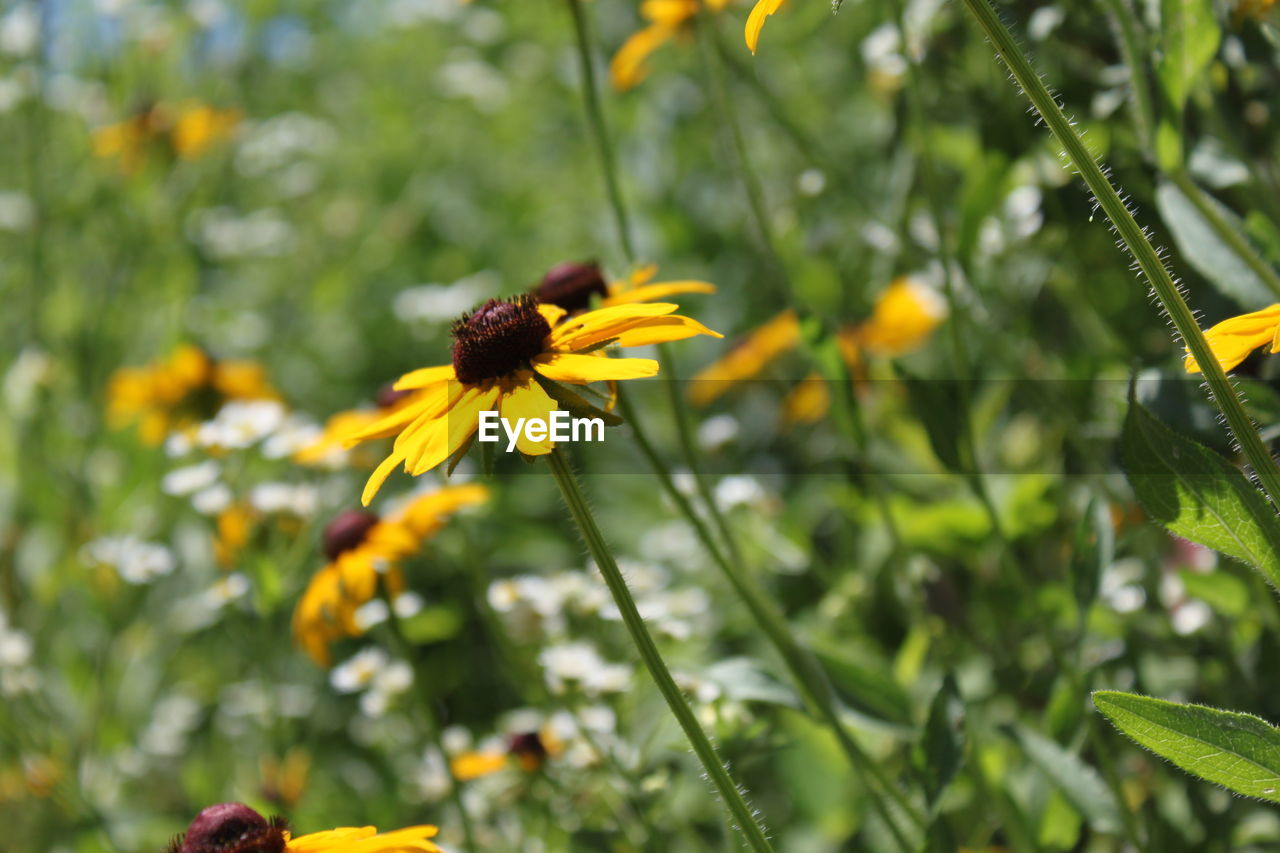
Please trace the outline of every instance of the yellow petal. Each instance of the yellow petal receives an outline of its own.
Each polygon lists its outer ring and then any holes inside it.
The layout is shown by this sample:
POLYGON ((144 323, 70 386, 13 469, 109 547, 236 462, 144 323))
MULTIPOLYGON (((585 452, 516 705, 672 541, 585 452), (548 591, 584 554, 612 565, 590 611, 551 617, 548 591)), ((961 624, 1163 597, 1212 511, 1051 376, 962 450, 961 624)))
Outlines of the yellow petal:
POLYGON ((457 756, 451 761, 451 768, 455 779, 464 782, 473 780, 502 770, 507 764, 507 757, 505 753, 497 752, 486 753, 476 752, 468 752, 457 756))
POLYGON ((947 317, 947 304, 931 287, 901 276, 879 295, 870 318, 858 326, 854 334, 861 347, 872 353, 884 356, 899 356, 918 348, 947 317))
POLYGON ((421 388, 443 381, 455 379, 456 376, 452 365, 444 365, 417 369, 400 377, 393 385, 394 390, 403 390, 421 388))
MULTIPOLYGON (((1206 330, 1204 334, 1211 349, 1225 372, 1233 369, 1255 349, 1271 343, 1274 348, 1276 335, 1280 330, 1280 304, 1275 304, 1258 311, 1226 319, 1206 330)), ((1184 366, 1187 372, 1200 372, 1200 368, 1195 359, 1189 354, 1185 357, 1184 366)))
POLYGON ((445 460, 449 456, 448 437, 448 418, 443 416, 436 418, 427 424, 417 437, 411 448, 406 448, 407 458, 406 467, 411 475, 418 476, 435 467, 445 460))
POLYGON ((487 388, 481 387, 475 388, 465 395, 451 408, 446 417, 448 424, 448 452, 451 456, 474 434, 478 427, 479 411, 493 410, 501 392, 501 388, 496 383, 487 388))
POLYGON ((621 289, 612 293, 601 302, 604 307, 641 302, 646 302, 664 299, 673 295, 688 293, 713 293, 717 290, 714 284, 700 281, 671 281, 633 287, 629 289, 621 289))
POLYGON ((563 323, 554 329, 549 341, 550 349, 580 349, 602 340, 612 337, 643 319, 667 315, 677 310, 679 306, 672 303, 647 303, 618 305, 587 312, 563 323))
MULTIPOLYGON (((501 416, 513 425, 521 418, 538 418, 549 422, 551 412, 558 409, 558 405, 541 387, 531 373, 526 373, 515 387, 502 398, 501 405, 501 416)), ((517 449, 522 453, 529 456, 544 455, 551 452, 555 445, 548 437, 541 441, 532 441, 526 437, 525 431, 521 430, 517 440, 517 449)))
POLYGON ((368 506, 394 468, 405 458, 400 454, 393 452, 376 468, 367 481, 361 497, 362 506, 368 506))
POLYGON ((755 54, 761 32, 766 18, 779 10, 786 0, 759 0, 750 13, 745 26, 745 41, 750 51, 755 54))
POLYGON ((551 380, 576 384, 584 384, 597 381, 645 378, 656 375, 659 370, 658 362, 652 359, 632 358, 611 358, 594 355, 586 355, 570 353, 547 353, 533 358, 534 370, 551 380))
POLYGON ((734 384, 754 377, 764 370, 772 360, 797 345, 799 338, 799 324, 795 313, 789 310, 776 316, 765 324, 750 332, 721 359, 705 368, 693 377, 689 392, 691 400, 699 405, 706 405, 720 396, 734 384))
POLYGON ((649 319, 617 335, 616 345, 620 347, 633 347, 679 340, 699 335, 706 335, 717 338, 723 338, 721 334, 710 329, 690 318, 679 315, 649 319))
POLYGON ((349 447, 368 440, 400 434, 420 419, 429 419, 435 417, 449 403, 451 390, 457 391, 457 387, 451 388, 452 383, 445 383, 424 391, 417 399, 388 413, 362 428, 345 435, 344 444, 349 447))
POLYGON ((614 56, 610 65, 610 75, 613 87, 621 92, 631 89, 645 78, 649 71, 646 61, 651 54, 674 36, 674 30, 667 26, 654 24, 635 33, 627 39, 614 56))
POLYGON ((565 309, 550 303, 540 303, 537 307, 539 312, 548 323, 553 328, 562 320, 567 313, 565 309))

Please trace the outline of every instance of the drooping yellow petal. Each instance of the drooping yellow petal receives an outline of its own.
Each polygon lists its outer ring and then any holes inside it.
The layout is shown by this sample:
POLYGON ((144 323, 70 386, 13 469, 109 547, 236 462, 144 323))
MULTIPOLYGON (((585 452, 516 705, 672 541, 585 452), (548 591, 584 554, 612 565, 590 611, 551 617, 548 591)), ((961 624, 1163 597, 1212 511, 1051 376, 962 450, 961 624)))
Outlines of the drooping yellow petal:
POLYGON ((449 456, 449 422, 446 416, 441 416, 430 421, 416 437, 411 446, 407 446, 407 458, 406 467, 411 476, 419 476, 443 462, 449 456))
POLYGON ((856 328, 855 336, 858 344, 870 353, 890 357, 902 355, 919 347, 947 317, 947 305, 940 295, 927 285, 904 276, 897 279, 879 295, 870 317, 856 328))
POLYGON ((286 853, 440 853, 440 848, 429 840, 439 832, 433 825, 415 826, 380 834, 375 827, 348 827, 309 834, 287 840, 286 853))
POLYGON ((718 398, 734 384, 755 377, 774 359, 797 345, 800 333, 798 319, 793 311, 787 310, 751 332, 732 348, 729 353, 694 376, 689 395, 693 402, 699 405, 706 405, 718 398))
POLYGON ((651 317, 660 317, 674 312, 679 306, 673 303, 646 303, 642 304, 627 304, 602 308, 579 315, 555 327, 548 339, 549 349, 580 349, 611 337, 631 327, 636 321, 651 317))
MULTIPOLYGON (((558 405, 541 387, 531 373, 525 372, 514 388, 502 397, 500 416, 513 425, 521 418, 537 418, 549 422, 551 412, 558 409, 558 405)), ((522 429, 517 439, 517 449, 522 453, 529 456, 545 455, 555 448, 549 436, 541 441, 531 441, 522 429)))
POLYGON ((454 778, 462 782, 470 781, 502 770, 508 763, 506 754, 501 752, 467 752, 452 758, 451 767, 454 778))
POLYGON ((478 427, 479 412, 493 409, 502 389, 496 383, 489 387, 476 387, 463 396, 449 411, 445 417, 448 423, 448 452, 451 456, 475 433, 478 427))
MULTIPOLYGON (((1276 347, 1276 337, 1280 330, 1280 304, 1274 304, 1258 311, 1224 320, 1205 331, 1205 336, 1211 349, 1224 371, 1229 371, 1238 365, 1254 350, 1265 345, 1272 344, 1271 352, 1280 352, 1276 347)), ((1184 366, 1187 372, 1194 373, 1200 372, 1200 367, 1192 355, 1185 356, 1184 366)))
POLYGON ((764 25, 766 18, 777 12, 785 2, 785 0, 758 0, 749 15, 745 27, 745 39, 747 47, 754 55, 756 51, 761 31, 764 25))
POLYGON ((659 24, 654 24, 636 32, 627 39, 614 56, 610 65, 610 76, 613 87, 619 91, 627 91, 641 82, 649 73, 646 61, 650 55, 674 36, 675 32, 672 28, 659 24))
POLYGON ((568 353, 553 352, 540 355, 533 359, 534 370, 551 380, 576 384, 585 384, 597 381, 645 378, 656 375, 659 370, 658 362, 652 359, 634 358, 614 358, 568 353))
POLYGON ((671 281, 633 287, 629 289, 616 289, 600 303, 605 307, 664 299, 670 296, 687 293, 700 293, 707 294, 716 292, 716 286, 708 282, 689 280, 691 281, 671 281))
POLYGON ((362 506, 368 506, 394 468, 404 459, 404 455, 394 452, 378 465, 378 466, 368 479, 362 494, 361 500, 362 506))

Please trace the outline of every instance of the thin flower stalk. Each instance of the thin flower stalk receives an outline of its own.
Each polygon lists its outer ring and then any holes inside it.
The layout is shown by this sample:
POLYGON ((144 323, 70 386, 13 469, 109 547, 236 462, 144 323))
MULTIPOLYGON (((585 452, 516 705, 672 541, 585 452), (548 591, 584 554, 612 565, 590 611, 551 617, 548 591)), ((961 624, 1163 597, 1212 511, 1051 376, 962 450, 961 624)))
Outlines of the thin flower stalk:
POLYGON ((585 543, 611 594, 639 654, 700 761, 709 779, 731 814, 735 826, 752 851, 773 851, 754 810, 749 805, 696 719, 671 675, 638 610, 633 597, 592 514, 575 475, 561 451, 557 449, 546 456, 560 491, 585 543))
POLYGON ((1085 181, 1095 198, 1156 295, 1190 353, 1203 368, 1209 391, 1265 492, 1274 505, 1280 506, 1280 473, 1230 381, 1216 359, 1171 274, 1102 168, 1094 158, 1064 113, 987 0, 964 0, 965 6, 977 21, 994 49, 1085 181))

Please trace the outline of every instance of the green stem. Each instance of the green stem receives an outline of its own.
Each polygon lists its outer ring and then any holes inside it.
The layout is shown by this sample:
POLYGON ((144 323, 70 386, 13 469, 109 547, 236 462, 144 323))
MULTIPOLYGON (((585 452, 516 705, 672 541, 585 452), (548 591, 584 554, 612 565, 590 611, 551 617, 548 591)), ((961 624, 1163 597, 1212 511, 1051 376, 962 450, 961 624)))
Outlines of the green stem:
POLYGON ((604 118, 600 95, 599 84, 595 71, 591 47, 591 38, 581 0, 566 0, 573 19, 582 83, 584 104, 597 148, 607 192, 614 217, 619 240, 626 261, 631 265, 636 260, 628 218, 618 177, 614 151, 604 118))
POLYGON ((391 635, 401 655, 409 662, 413 669, 415 683, 419 688, 418 694, 428 722, 429 736, 434 747, 438 751, 449 779, 449 796, 458 814, 463 834, 463 849, 470 853, 477 853, 480 849, 476 844, 473 826, 462 797, 460 780, 455 776, 442 738, 443 724, 440 714, 430 695, 423 692, 433 679, 425 670, 417 653, 405 634, 384 580, 380 578, 379 593, 387 608, 387 624, 391 635))
POLYGON ((815 657, 796 640, 783 616, 757 581, 741 564, 727 559, 716 543, 705 521, 697 513, 687 497, 676 485, 666 465, 654 449, 626 395, 619 393, 618 409, 632 428, 634 438, 668 496, 690 523, 703 546, 730 585, 742 600, 787 668, 797 689, 815 715, 830 727, 856 772, 873 780, 872 800, 879 814, 905 851, 912 848, 879 794, 887 794, 918 830, 924 830, 923 817, 909 800, 855 741, 839 718, 834 694, 825 671, 815 657))
POLYGON ((988 0, 963 0, 996 51, 1081 175, 1168 314, 1181 338, 1200 367, 1212 396, 1265 492, 1274 504, 1280 507, 1280 473, 1225 373, 1216 358, 1170 273, 1102 169, 1095 160, 990 4, 988 0))
POLYGON ((729 811, 736 827, 752 850, 759 852, 773 850, 754 813, 700 726, 671 675, 638 610, 634 600, 589 507, 578 482, 561 450, 556 449, 546 457, 567 506, 596 565, 608 586, 626 627, 642 660, 687 738, 710 780, 729 811))
POLYGON ((1214 232, 1262 281, 1273 294, 1280 298, 1280 275, 1262 258, 1248 241, 1223 215, 1217 205, 1183 168, 1166 173, 1170 179, 1192 203, 1214 232))

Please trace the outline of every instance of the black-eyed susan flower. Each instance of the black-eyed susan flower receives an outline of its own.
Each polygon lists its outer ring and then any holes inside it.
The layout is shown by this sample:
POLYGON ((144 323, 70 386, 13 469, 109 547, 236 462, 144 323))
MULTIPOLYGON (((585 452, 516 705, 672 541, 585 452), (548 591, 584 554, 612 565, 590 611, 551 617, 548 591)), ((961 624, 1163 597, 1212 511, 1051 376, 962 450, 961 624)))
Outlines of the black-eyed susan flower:
POLYGON ((541 730, 520 732, 511 735, 507 740, 504 748, 492 748, 462 752, 451 760, 450 764, 454 779, 464 782, 495 773, 513 765, 528 773, 534 773, 541 769, 548 759, 563 752, 563 743, 550 731, 550 727, 544 726, 541 730))
POLYGON ((728 5, 729 0, 644 0, 640 6, 640 15, 649 24, 628 38, 619 49, 611 61, 610 74, 613 86, 620 91, 625 91, 640 83, 650 73, 646 61, 660 47, 686 32, 703 7, 711 11, 718 11, 728 5))
MULTIPOLYGON (((1230 318, 1212 326, 1204 334, 1210 348, 1225 372, 1237 367, 1253 350, 1269 345, 1269 353, 1280 353, 1280 302, 1258 311, 1230 318)), ((1187 372, 1194 373, 1200 372, 1200 367, 1194 357, 1188 353, 1183 364, 1187 372)))
POLYGON ((752 53, 756 52, 761 32, 767 18, 775 13, 785 4, 786 0, 758 0, 749 15, 745 27, 744 35, 747 46, 752 53))
POLYGON ((178 104, 157 103, 147 106, 125 120, 99 128, 93 132, 92 146, 95 156, 117 160, 123 172, 132 173, 141 168, 149 153, 154 152, 184 160, 194 160, 204 155, 217 143, 230 137, 243 119, 239 110, 219 109, 194 101, 185 101, 178 104))
POLYGON ((555 266, 548 271, 533 292, 539 302, 560 307, 571 315, 595 306, 602 307, 667 299, 676 295, 695 293, 707 294, 716 292, 715 284, 698 280, 652 281, 658 270, 656 263, 637 268, 627 279, 608 281, 596 262, 566 262, 555 266))
MULTIPOLYGON (((354 440, 396 436, 391 453, 370 476, 361 499, 366 506, 398 464, 415 477, 430 470, 467 447, 478 429, 480 412, 494 411, 512 423, 522 418, 548 419, 559 407, 543 383, 567 383, 576 385, 656 376, 659 363, 649 358, 609 358, 603 350, 606 346, 633 347, 683 339, 697 335, 722 336, 692 319, 672 313, 679 307, 670 303, 622 304, 569 317, 563 308, 540 303, 527 294, 508 301, 492 299, 453 325, 452 364, 419 369, 399 378, 394 388, 423 392, 414 402, 365 429, 354 440)), ((538 441, 521 430, 516 447, 526 457, 550 454, 556 443, 548 436, 538 441)))
POLYGON ((166 360, 142 366, 118 368, 111 376, 108 387, 108 418, 118 426, 136 422, 144 442, 158 444, 171 433, 194 425, 215 415, 225 403, 235 400, 274 400, 279 396, 267 380, 264 368, 254 361, 219 361, 197 346, 183 344, 166 360))
POLYGON ((277 815, 267 819, 243 803, 222 803, 205 808, 192 822, 185 833, 175 838, 168 847, 168 853, 416 853, 439 853, 440 848, 430 840, 439 832, 435 826, 419 825, 380 834, 375 827, 346 827, 294 837, 286 821, 277 815))
POLYGON ((296 609, 293 620, 293 633, 298 643, 317 664, 326 667, 332 664, 330 645, 341 638, 359 636, 363 631, 356 617, 359 608, 377 597, 380 577, 393 598, 404 590, 404 580, 398 563, 419 551, 424 541, 436 533, 452 513, 487 499, 489 491, 479 484, 469 485, 442 488, 414 498, 399 510, 383 518, 371 512, 349 511, 337 516, 324 530, 324 552, 329 561, 311 580, 296 609))
MULTIPOLYGON (((878 296, 870 316, 863 322, 841 328, 835 337, 842 358, 851 370, 858 369, 864 354, 881 357, 898 357, 919 348, 947 316, 946 302, 929 286, 905 276, 897 279, 878 296)), ((694 377, 690 393, 693 402, 702 406, 712 402, 736 384, 758 376, 779 356, 798 345, 800 333, 798 320, 794 312, 787 310, 751 332, 722 359, 710 365, 694 377)), ((799 384, 784 408, 788 420, 797 421, 815 420, 825 414, 829 403, 825 385, 815 374, 799 384)))

